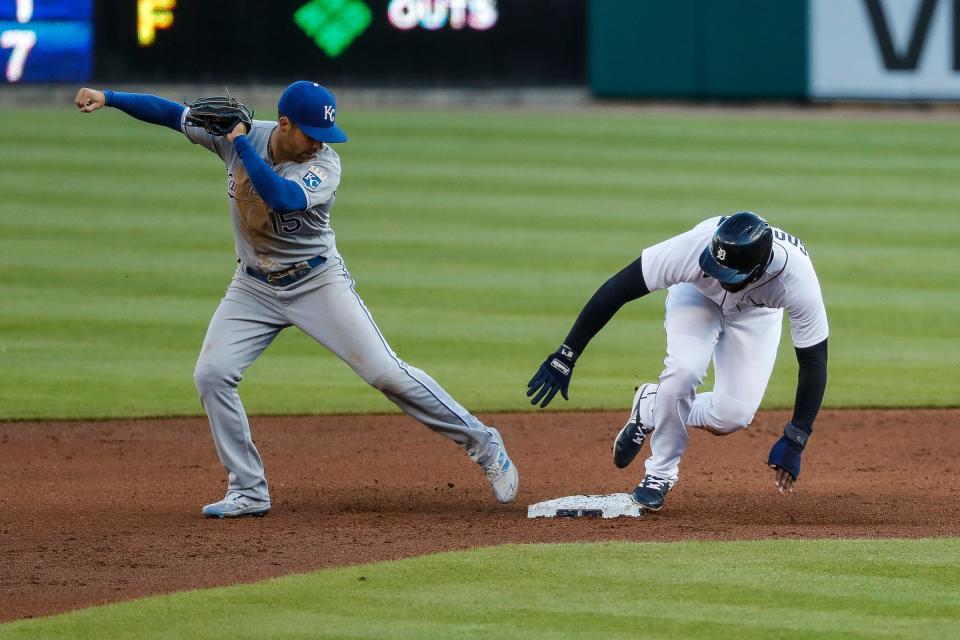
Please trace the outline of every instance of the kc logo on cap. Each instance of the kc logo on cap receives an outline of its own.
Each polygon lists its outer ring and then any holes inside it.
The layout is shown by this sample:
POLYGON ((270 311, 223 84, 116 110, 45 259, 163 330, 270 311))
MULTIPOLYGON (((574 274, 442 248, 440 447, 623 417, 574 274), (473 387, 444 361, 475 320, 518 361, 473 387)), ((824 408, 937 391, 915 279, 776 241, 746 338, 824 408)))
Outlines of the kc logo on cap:
POLYGON ((347 142, 347 134, 335 124, 336 114, 336 100, 333 93, 317 83, 302 80, 293 83, 286 88, 280 98, 278 105, 279 114, 287 118, 305 134, 314 140, 327 143, 347 142))

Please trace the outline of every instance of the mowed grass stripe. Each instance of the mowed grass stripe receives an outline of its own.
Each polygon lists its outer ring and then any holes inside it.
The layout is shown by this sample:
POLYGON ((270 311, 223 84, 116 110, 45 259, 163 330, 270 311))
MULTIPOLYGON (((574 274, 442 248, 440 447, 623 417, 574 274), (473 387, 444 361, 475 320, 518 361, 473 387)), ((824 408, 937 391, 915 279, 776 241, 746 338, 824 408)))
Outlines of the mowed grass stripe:
POLYGON ((183 593, 79 611, 55 617, 0 625, 0 638, 70 637, 75 638, 214 638, 371 637, 394 638, 773 638, 951 638, 960 624, 960 567, 954 562, 960 550, 959 539, 882 540, 566 544, 562 545, 513 545, 297 575, 251 585, 183 593))
MULTIPOLYGON (((957 123, 694 114, 447 111, 344 111, 352 142, 338 147, 345 169, 332 220, 348 267, 387 338, 401 356, 435 376, 457 399, 476 411, 525 409, 525 383, 544 356, 562 340, 584 302, 607 277, 635 258, 644 247, 676 234, 710 215, 753 208, 803 239, 814 257, 830 315, 832 338, 827 406, 951 406, 960 398, 960 382, 952 373, 960 353, 959 300, 954 294, 960 266, 952 257, 960 241, 957 123)), ((87 117, 65 110, 4 111, 0 142, 14 152, 0 156, 0 267, 4 272, 0 320, 0 418, 68 418, 198 414, 192 369, 207 323, 231 276, 235 257, 220 160, 174 133, 107 111, 87 117)), ((286 332, 246 374, 242 392, 248 411, 269 414, 391 411, 395 409, 319 346, 295 332, 286 332)), ((663 361, 662 292, 624 308, 579 360, 568 409, 624 408, 636 383, 656 377, 663 361)), ((786 336, 764 406, 790 407, 795 389, 795 359, 786 336)))

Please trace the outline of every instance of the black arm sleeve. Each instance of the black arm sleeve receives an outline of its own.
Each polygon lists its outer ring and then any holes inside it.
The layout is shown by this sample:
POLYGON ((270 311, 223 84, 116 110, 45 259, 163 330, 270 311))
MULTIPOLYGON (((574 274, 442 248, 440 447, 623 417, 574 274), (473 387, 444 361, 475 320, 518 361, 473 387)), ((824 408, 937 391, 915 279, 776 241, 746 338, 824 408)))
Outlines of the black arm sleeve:
POLYGON ((813 423, 821 406, 827 380, 827 339, 811 347, 795 349, 799 365, 798 380, 794 412, 791 423, 808 433, 811 432, 813 423))
POLYGON ((650 293, 644 281, 641 264, 641 256, 605 282, 595 293, 583 308, 568 335, 564 343, 578 355, 582 352, 589 342, 607 323, 624 304, 650 293))

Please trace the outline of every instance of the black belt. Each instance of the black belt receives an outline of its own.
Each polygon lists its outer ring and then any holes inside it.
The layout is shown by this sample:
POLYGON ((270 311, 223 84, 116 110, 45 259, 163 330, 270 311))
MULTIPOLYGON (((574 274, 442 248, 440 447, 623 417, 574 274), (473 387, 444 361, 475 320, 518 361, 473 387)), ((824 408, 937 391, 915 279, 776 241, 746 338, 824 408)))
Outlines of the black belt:
POLYGON ((244 266, 245 271, 248 275, 274 287, 282 287, 293 283, 301 279, 307 275, 315 268, 325 263, 327 259, 321 255, 311 259, 295 263, 286 269, 280 271, 270 272, 264 272, 245 265, 244 266))

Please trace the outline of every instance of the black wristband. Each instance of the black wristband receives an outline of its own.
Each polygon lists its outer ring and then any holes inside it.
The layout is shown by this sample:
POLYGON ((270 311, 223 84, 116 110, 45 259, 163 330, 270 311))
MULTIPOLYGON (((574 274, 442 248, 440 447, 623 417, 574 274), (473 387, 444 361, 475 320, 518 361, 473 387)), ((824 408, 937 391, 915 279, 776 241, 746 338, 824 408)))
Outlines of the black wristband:
POLYGON ((579 356, 575 351, 565 344, 562 344, 557 352, 563 357, 569 359, 574 364, 579 356))
POLYGON ((799 446, 802 451, 805 447, 808 439, 810 435, 810 433, 796 426, 791 422, 788 422, 784 430, 784 436, 789 440, 799 446))

